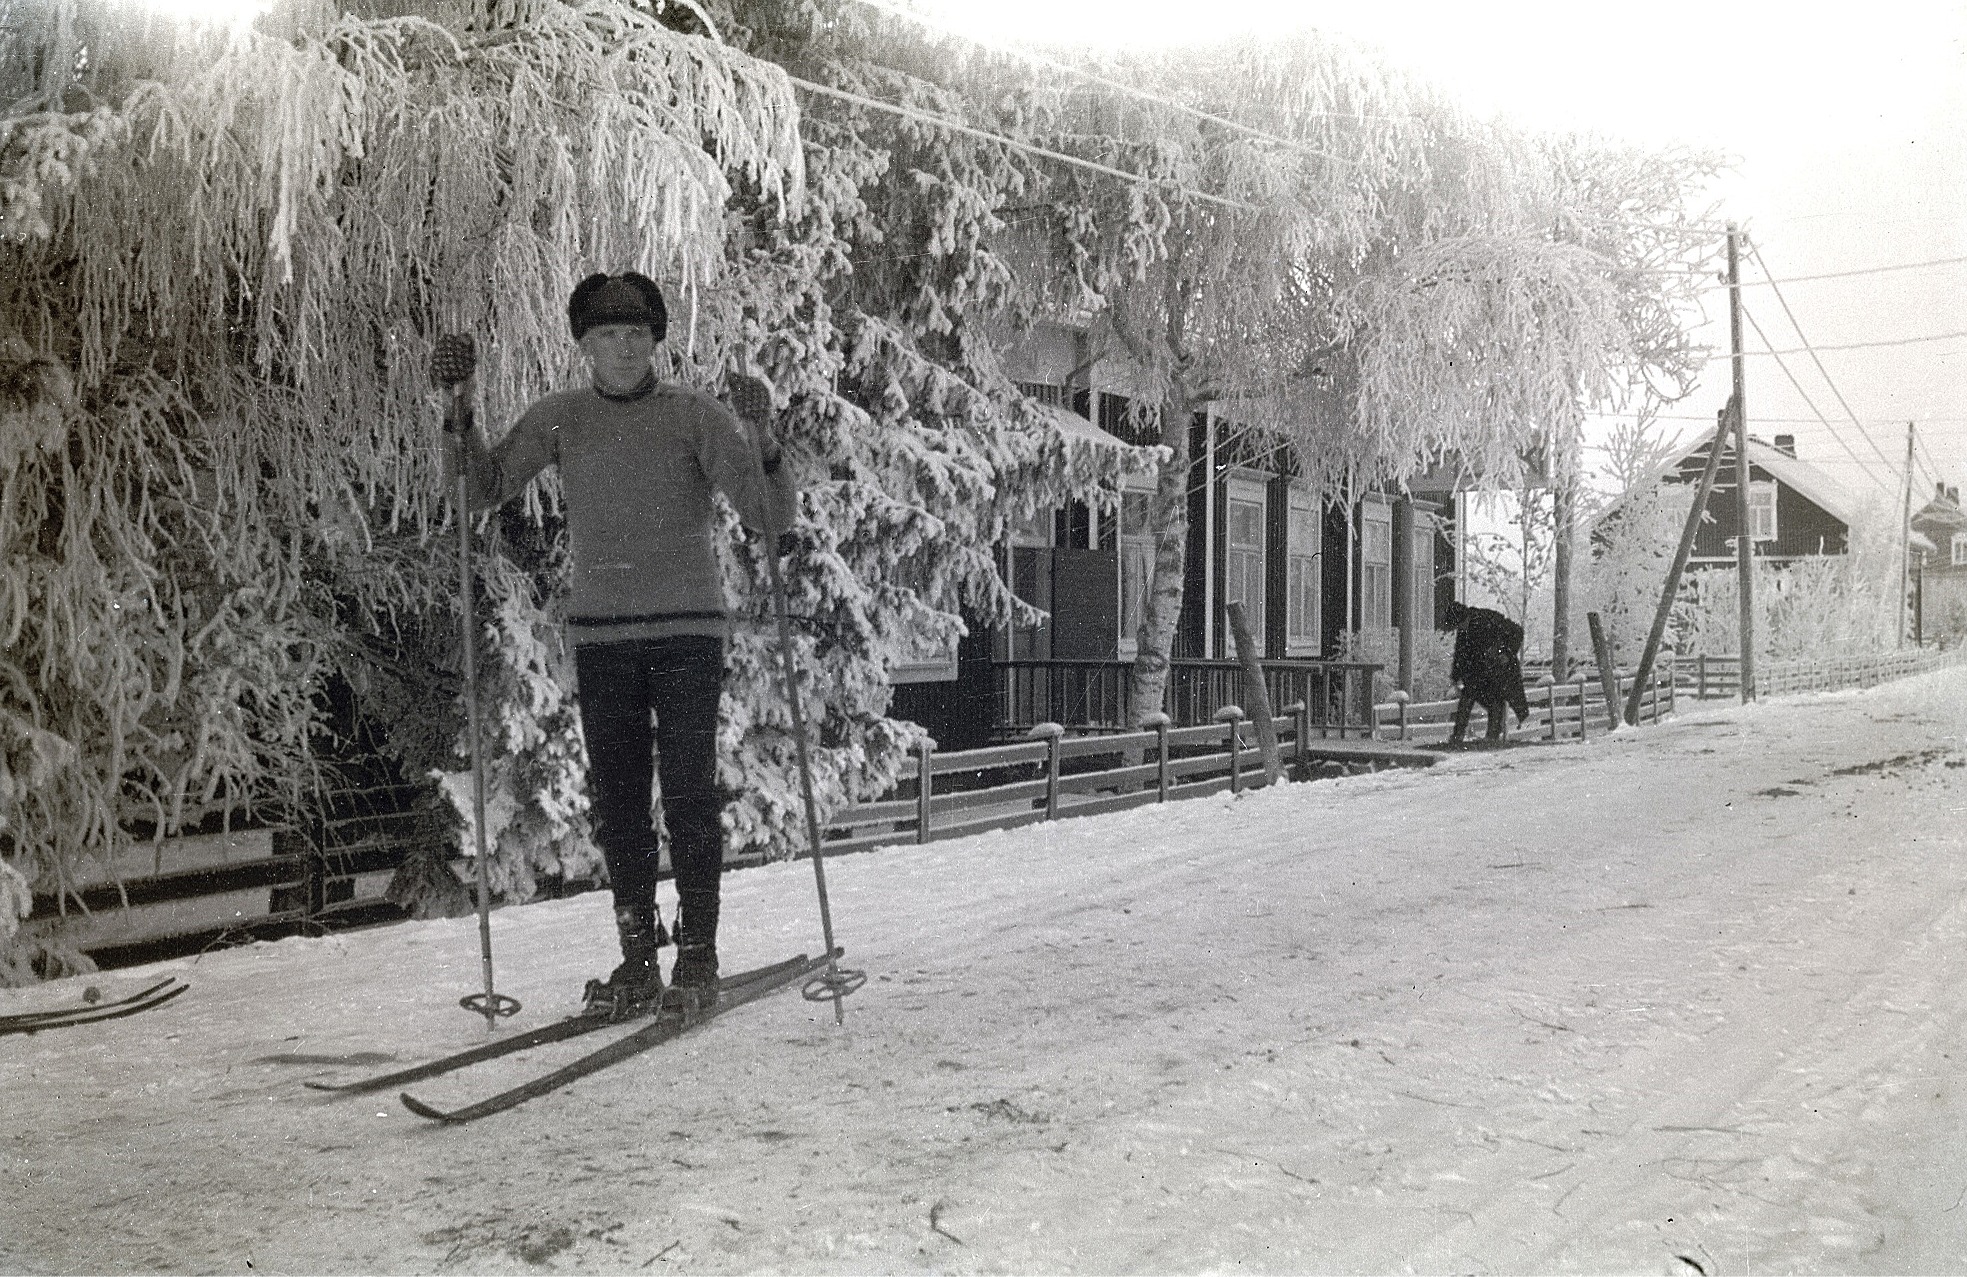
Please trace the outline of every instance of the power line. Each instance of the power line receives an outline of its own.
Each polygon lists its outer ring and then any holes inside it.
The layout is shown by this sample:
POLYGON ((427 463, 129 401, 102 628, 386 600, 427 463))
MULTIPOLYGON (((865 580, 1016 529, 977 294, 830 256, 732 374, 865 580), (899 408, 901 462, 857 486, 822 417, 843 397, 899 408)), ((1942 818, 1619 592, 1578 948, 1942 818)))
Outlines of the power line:
POLYGON ((1253 210, 1255 205, 1188 189, 1170 181, 1149 177, 1028 143, 956 122, 927 111, 886 102, 789 76, 792 85, 811 93, 890 113, 1012 148, 1032 155, 1083 168, 1139 184, 1171 187, 1191 198, 1245 211, 1253 210))
MULTIPOLYGON (((1765 417, 1759 413, 1749 413, 1749 425, 1816 425, 1817 417, 1765 417)), ((1709 425, 1713 425, 1714 413, 1652 413, 1653 421, 1704 421, 1709 425)), ((1925 413, 1912 413, 1912 421, 1967 421, 1967 417, 1931 417, 1925 413)), ((1906 417, 1872 417, 1877 425, 1889 425, 1894 421, 1906 421, 1906 417)), ((1617 417, 1617 413, 1611 413, 1611 417, 1617 417)))
POLYGON ((1886 340, 1815 346, 1809 345, 1781 350, 1749 351, 1748 355, 1785 355, 1808 354, 1889 347, 1895 347, 1966 338, 1967 330, 1886 340))
MULTIPOLYGON (((1201 120, 1209 121, 1245 135, 1269 141, 1337 162, 1357 165, 1355 161, 1332 155, 1295 140, 1234 121, 1040 54, 970 32, 958 32, 923 15, 883 0, 859 0, 864 6, 914 22, 940 34, 954 35, 978 45, 1021 58, 1035 65, 1077 76, 1121 93, 1163 106, 1201 120)), ((1385 116, 1335 112, 1305 112, 1309 116, 1356 119, 1406 119, 1412 116, 1385 116)))
MULTIPOLYGON (((1751 414, 1750 424, 1817 424, 1819 417, 1779 417, 1751 414)), ((1713 414, 1678 414, 1656 413, 1649 416, 1654 420, 1697 421, 1712 424, 1714 420, 1713 414)), ((1914 413, 1909 415, 1912 420, 1923 423, 1967 422, 1967 417, 1941 416, 1914 413)), ((1878 424, 1887 424, 1908 419, 1903 416, 1890 418, 1882 417, 1869 419, 1878 424)), ((1618 419, 1632 414, 1597 414, 1609 419, 1618 419)))
MULTIPOLYGON (((1890 460, 1865 428, 1840 391, 1817 355, 1816 351, 1810 350, 1810 357, 1833 394, 1864 438, 1886 463, 1890 467, 1890 460)), ((1794 312, 1779 286, 1775 285, 1773 276, 1757 244, 1751 241, 1749 245, 1750 254, 1769 281, 1775 295, 1800 339, 1804 341, 1807 349, 1809 343, 1794 312)))
MULTIPOLYGON (((1836 442, 1848 453, 1853 461, 1863 466, 1866 477, 1886 490, 1888 496, 1892 493, 1889 485, 1884 484, 1866 461, 1859 456, 1816 405, 1784 360, 1778 357, 1777 363, 1806 405, 1817 414, 1818 419, 1836 442)), ((1753 315, 1744 308, 1742 313, 1766 346, 1772 344, 1753 315)))
MULTIPOLYGON (((1757 286, 1845 278, 1953 265, 1967 264, 1967 257, 1951 257, 1920 262, 1897 264, 1796 276, 1753 282, 1757 286)), ((1751 253, 1757 252, 1751 243, 1751 253)))

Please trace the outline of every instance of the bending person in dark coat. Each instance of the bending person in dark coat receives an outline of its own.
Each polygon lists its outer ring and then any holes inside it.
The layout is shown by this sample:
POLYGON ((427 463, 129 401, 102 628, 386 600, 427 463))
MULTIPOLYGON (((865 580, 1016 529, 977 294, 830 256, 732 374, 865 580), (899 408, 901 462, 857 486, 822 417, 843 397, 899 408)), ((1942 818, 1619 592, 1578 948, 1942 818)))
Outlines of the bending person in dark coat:
POLYGON ((1519 724, 1527 719, 1529 711, 1519 660, 1524 636, 1522 627, 1499 612, 1484 608, 1471 608, 1457 600, 1450 603, 1443 615, 1456 634, 1450 674, 1460 691, 1450 743, 1459 743, 1464 739, 1473 707, 1480 703, 1487 716, 1487 739, 1494 742, 1505 737, 1505 708, 1514 708, 1519 724))

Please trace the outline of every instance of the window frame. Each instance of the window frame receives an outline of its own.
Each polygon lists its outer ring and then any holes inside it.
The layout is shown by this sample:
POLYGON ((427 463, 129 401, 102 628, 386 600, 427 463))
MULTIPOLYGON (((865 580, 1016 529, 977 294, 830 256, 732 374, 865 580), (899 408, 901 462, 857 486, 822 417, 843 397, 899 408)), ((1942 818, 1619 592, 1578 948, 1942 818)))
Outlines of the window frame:
POLYGON ((1749 526, 1752 542, 1772 542, 1780 539, 1778 516, 1778 485, 1772 480, 1751 480, 1748 495, 1749 526), (1761 531, 1765 521, 1769 532, 1765 536, 1761 531))
POLYGON ((1239 468, 1225 475, 1223 499, 1223 579, 1221 583, 1219 607, 1225 626, 1226 650, 1234 650, 1227 631, 1227 604, 1233 601, 1242 602, 1252 633, 1260 644, 1264 643, 1267 603, 1266 573, 1268 565, 1269 476, 1239 468), (1255 506, 1255 544, 1231 542, 1237 505, 1255 506), (1242 594, 1231 594, 1231 583, 1239 579, 1234 569, 1238 559, 1253 553, 1253 561, 1243 563, 1242 594), (1254 605, 1249 595, 1254 588, 1254 605))
POLYGON ((1114 520, 1116 557, 1117 627, 1117 654, 1121 659, 1131 661, 1138 656, 1138 621, 1130 630, 1127 591, 1127 567, 1130 555, 1138 553, 1144 556, 1141 587, 1140 614, 1144 620, 1147 598, 1152 592, 1156 538, 1151 529, 1130 531, 1127 524, 1127 500, 1131 496, 1145 499, 1144 517, 1151 514, 1151 503, 1156 491, 1153 482, 1143 479, 1131 479, 1123 482, 1114 520))
POLYGON ((1368 498, 1360 504, 1359 560, 1359 607, 1357 625, 1359 633, 1389 631, 1393 628, 1394 577, 1393 510, 1390 501, 1368 498), (1370 556, 1368 528, 1384 528, 1384 561, 1376 561, 1370 556))
POLYGON ((1322 503, 1316 490, 1308 483, 1293 480, 1286 488, 1284 528, 1285 656, 1316 658, 1322 652, 1322 503), (1297 515, 1304 514, 1309 535, 1301 545, 1297 532, 1297 515), (1303 624, 1301 629, 1293 627, 1294 613, 1303 624))

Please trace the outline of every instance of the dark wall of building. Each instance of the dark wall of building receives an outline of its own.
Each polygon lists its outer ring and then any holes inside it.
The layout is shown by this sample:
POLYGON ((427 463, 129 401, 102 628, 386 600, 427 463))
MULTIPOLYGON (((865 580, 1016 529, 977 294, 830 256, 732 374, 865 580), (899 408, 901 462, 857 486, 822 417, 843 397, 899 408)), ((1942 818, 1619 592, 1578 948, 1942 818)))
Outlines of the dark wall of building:
POLYGON ((1444 503, 1441 515, 1437 518, 1433 533, 1435 544, 1435 578, 1433 592, 1434 608, 1431 623, 1434 629, 1447 629, 1446 608, 1457 599, 1458 565, 1456 556, 1459 538, 1455 520, 1455 498, 1450 494, 1444 503))
POLYGON ((1183 602, 1171 655, 1174 659, 1197 659, 1203 657, 1208 623, 1204 569, 1211 542, 1220 538, 1211 536, 1208 518, 1208 490, 1213 478, 1206 420, 1200 413, 1191 420, 1189 436, 1190 462, 1188 493, 1188 536, 1185 554, 1185 574, 1183 602))
MULTIPOLYGON (((1759 556, 1782 558, 1846 553, 1848 546, 1848 526, 1759 466, 1750 463, 1751 482, 1775 482, 1777 494, 1777 539, 1756 542, 1755 553, 1759 556)), ((1738 530, 1734 450, 1724 446, 1721 462, 1691 554, 1695 560, 1733 559, 1736 552, 1733 542, 1738 530)), ((1697 484, 1708 453, 1705 445, 1681 461, 1676 476, 1685 482, 1697 484)))
POLYGON ((1341 651, 1348 612, 1348 563, 1351 550, 1352 521, 1348 509, 1339 503, 1327 503, 1324 508, 1321 565, 1321 655, 1329 658, 1341 651))
POLYGON ((992 689, 990 634, 981 626, 971 623, 971 633, 958 642, 957 678, 953 681, 902 684, 895 687, 888 716, 917 723, 930 733, 942 750, 976 749, 991 743, 991 730, 999 712, 992 689))

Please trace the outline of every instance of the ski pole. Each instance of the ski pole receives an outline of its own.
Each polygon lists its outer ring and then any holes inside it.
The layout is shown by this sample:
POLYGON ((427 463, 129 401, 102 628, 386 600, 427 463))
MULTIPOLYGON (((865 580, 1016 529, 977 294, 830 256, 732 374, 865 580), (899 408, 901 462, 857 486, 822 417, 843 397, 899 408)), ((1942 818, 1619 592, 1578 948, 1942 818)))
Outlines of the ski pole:
MULTIPOLYGON (((476 895, 484 991, 461 997, 460 1006, 484 1016, 489 1032, 500 1017, 517 1013, 521 1003, 495 991, 490 922, 489 858, 486 831, 485 783, 477 692, 475 607, 472 582, 468 460, 457 467, 455 498, 459 537, 458 552, 460 586, 462 666, 473 782, 473 805, 476 854, 476 895)), ((457 436, 462 453, 467 432, 473 428, 470 386, 475 370, 475 346, 470 335, 441 336, 435 348, 432 367, 434 381, 449 392, 444 430, 457 436)))
MULTIPOLYGON (((775 543, 767 543, 764 556, 776 620, 782 686, 792 725, 810 855, 813 867, 827 963, 826 971, 807 984, 801 993, 808 1001, 832 1000, 838 1024, 844 1023, 843 999, 866 983, 866 972, 839 967, 825 874, 822 830, 819 823, 805 719, 798 685, 789 618, 788 594, 775 543)), ((728 379, 728 391, 734 407, 749 425, 755 464, 764 473, 762 436, 772 410, 771 387, 761 379, 748 374, 732 374, 728 379)))

